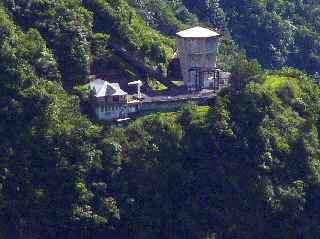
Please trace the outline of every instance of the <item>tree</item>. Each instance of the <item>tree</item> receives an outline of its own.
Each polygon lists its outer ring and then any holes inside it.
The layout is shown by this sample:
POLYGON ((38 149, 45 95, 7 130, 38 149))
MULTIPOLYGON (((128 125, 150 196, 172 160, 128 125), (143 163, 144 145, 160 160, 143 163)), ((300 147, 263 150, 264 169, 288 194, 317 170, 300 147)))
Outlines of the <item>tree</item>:
POLYGON ((260 74, 261 74, 261 67, 257 61, 255 60, 247 61, 244 55, 240 54, 238 58, 236 59, 234 64, 231 69, 231 79, 230 77, 231 88, 234 92, 238 93, 245 88, 248 83, 253 80, 260 74))

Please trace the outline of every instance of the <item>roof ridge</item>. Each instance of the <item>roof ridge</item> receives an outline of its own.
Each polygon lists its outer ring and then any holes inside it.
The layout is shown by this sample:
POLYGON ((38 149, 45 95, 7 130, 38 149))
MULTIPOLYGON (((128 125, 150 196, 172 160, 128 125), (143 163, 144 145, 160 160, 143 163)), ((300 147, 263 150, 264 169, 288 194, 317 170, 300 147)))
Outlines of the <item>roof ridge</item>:
POLYGON ((178 36, 184 38, 202 38, 217 37, 221 35, 221 34, 213 30, 199 26, 194 26, 196 27, 189 28, 184 30, 177 33, 175 34, 178 36))

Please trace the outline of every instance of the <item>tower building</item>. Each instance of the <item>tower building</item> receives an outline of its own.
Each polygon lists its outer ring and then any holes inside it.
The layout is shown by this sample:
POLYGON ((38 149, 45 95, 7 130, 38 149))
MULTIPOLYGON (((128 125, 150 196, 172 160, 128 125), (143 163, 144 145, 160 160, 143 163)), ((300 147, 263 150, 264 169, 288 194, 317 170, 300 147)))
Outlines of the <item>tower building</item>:
POLYGON ((206 88, 212 88, 214 84, 214 80, 218 77, 219 71, 216 69, 219 39, 221 35, 214 31, 205 28, 199 27, 196 27, 181 31, 176 34, 177 40, 177 55, 180 61, 181 68, 183 79, 189 91, 197 91, 206 88))

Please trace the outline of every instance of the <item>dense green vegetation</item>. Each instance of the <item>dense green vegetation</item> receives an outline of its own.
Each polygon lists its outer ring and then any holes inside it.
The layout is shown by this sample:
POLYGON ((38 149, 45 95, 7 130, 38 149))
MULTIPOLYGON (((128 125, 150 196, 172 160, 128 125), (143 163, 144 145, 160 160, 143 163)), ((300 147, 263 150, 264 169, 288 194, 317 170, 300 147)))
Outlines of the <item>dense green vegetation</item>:
POLYGON ((226 25, 234 40, 242 47, 246 49, 247 53, 250 58, 257 58, 261 64, 265 67, 271 68, 275 67, 292 66, 311 73, 319 71, 320 62, 319 17, 320 5, 318 1, 308 1, 296 0, 292 1, 278 0, 214 0, 207 1, 203 0, 196 1, 190 0, 183 0, 190 11, 198 15, 204 21, 211 26, 215 26, 223 30, 226 25))
MULTIPOLYGON (((96 0, 92 1, 68 0, 3 0, 0 6, 0 239, 61 238, 193 238, 206 239, 263 238, 319 238, 320 154, 319 149, 320 111, 320 89, 311 75, 319 68, 319 4, 315 1, 230 1, 218 0, 202 1, 156 1, 96 0), (118 71, 120 75, 135 79, 140 77, 137 71, 112 51, 106 43, 111 42, 125 48, 129 53, 155 68, 165 69, 173 56, 175 46, 172 36, 178 30, 195 24, 216 27, 225 34, 220 53, 221 64, 232 71, 231 87, 223 91, 209 107, 199 107, 189 103, 178 112, 162 113, 141 117, 124 128, 101 125, 91 121, 80 112, 80 100, 74 93, 81 95, 85 89, 73 86, 86 82, 92 70, 118 71), (258 58, 249 62, 237 46, 245 48, 248 58, 258 58), (292 65, 306 73, 293 68, 280 68, 292 65)), ((162 88, 158 84, 152 81, 154 88, 162 88)))
POLYGON ((98 69, 97 73, 108 74, 108 69, 115 68, 123 76, 128 78, 137 77, 134 69, 127 73, 128 66, 111 51, 106 48, 108 54, 102 54, 102 48, 109 41, 125 48, 136 57, 155 68, 160 68, 164 73, 173 56, 175 45, 172 37, 179 30, 199 24, 220 30, 225 35, 220 50, 220 65, 227 69, 239 51, 235 44, 245 49, 249 58, 257 59, 263 67, 272 68, 277 68, 285 66, 292 66, 312 74, 317 72, 320 65, 319 60, 320 48, 318 18, 320 6, 316 1, 289 1, 271 0, 265 1, 185 0, 177 1, 129 0, 109 1, 105 0, 85 1, 74 0, 70 1, 25 1, 3 0, 8 12, 22 29, 27 30, 31 27, 39 31, 56 58, 65 86, 71 87, 86 80, 90 72, 90 68, 98 69), (97 37, 101 40, 101 33, 107 36, 104 41, 96 41, 97 37), (98 53, 92 49, 99 44, 98 53))
POLYGON ((261 75, 246 85, 240 93, 231 89, 223 93, 210 109, 195 108, 191 105, 183 109, 181 113, 171 114, 159 114, 142 118, 125 129, 114 129, 110 131, 107 139, 120 147, 114 157, 122 160, 121 172, 117 176, 117 185, 126 196, 119 196, 120 216, 124 214, 126 227, 131 228, 141 238, 301 238, 318 238, 317 199, 319 192, 319 139, 318 135, 319 123, 319 88, 306 76, 300 72, 290 69, 285 69, 280 71, 261 75))

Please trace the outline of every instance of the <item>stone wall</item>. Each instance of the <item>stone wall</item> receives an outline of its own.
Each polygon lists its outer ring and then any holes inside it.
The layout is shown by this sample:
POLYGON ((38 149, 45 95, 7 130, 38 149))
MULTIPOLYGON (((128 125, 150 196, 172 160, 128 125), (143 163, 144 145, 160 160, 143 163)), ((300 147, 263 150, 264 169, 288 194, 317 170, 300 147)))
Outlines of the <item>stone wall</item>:
POLYGON ((174 111, 181 108, 183 105, 189 102, 194 102, 198 104, 199 105, 207 104, 209 98, 196 98, 192 99, 185 99, 170 101, 162 101, 148 102, 144 102, 141 107, 140 109, 140 113, 148 113, 166 111, 174 111))

